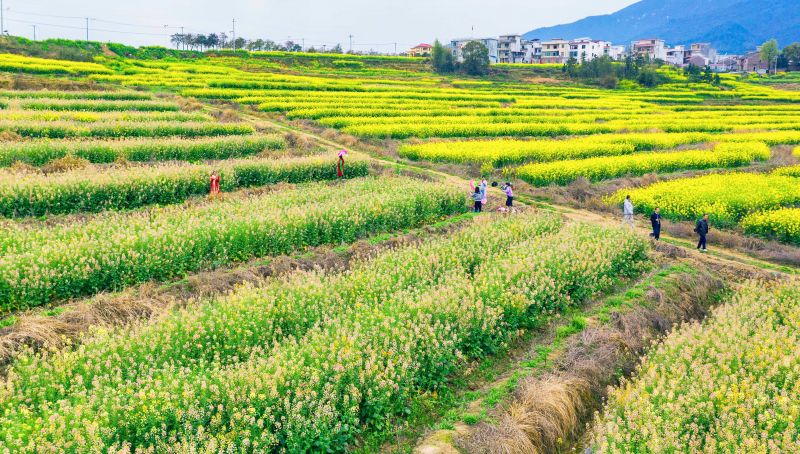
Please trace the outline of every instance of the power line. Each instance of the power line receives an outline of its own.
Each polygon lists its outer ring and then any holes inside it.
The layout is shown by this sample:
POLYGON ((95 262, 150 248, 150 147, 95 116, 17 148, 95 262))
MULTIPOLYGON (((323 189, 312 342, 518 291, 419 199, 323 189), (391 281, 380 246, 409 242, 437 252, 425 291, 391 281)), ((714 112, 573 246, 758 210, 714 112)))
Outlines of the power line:
MULTIPOLYGON (((37 22, 15 19, 4 19, 7 21, 43 26, 81 30, 85 30, 86 26, 71 26, 67 25, 37 22)), ((169 37, 169 34, 165 34, 142 32, 125 31, 119 30, 104 29, 92 28, 91 30, 100 32, 124 34, 169 37)), ((87 18, 80 18, 85 20, 87 18)))
POLYGON ((44 17, 58 18, 67 19, 83 19, 86 17, 78 16, 68 16, 56 15, 36 13, 26 12, 14 10, 9 7, 9 11, 15 14, 28 15, 44 17))

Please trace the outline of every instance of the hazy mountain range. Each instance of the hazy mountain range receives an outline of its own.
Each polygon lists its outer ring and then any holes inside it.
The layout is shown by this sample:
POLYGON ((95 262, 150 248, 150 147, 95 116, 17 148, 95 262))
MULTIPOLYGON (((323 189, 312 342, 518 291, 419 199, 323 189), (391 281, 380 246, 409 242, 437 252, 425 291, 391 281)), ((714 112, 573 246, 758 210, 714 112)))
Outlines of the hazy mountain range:
POLYGON ((800 40, 800 0, 643 0, 612 14, 588 17, 573 23, 535 29, 525 34, 526 38, 550 39, 555 38, 570 39, 584 37, 607 40, 615 44, 629 45, 632 40, 647 38, 662 38, 670 45, 709 42, 722 53, 741 53, 753 49, 768 39, 776 38, 781 47, 800 40))

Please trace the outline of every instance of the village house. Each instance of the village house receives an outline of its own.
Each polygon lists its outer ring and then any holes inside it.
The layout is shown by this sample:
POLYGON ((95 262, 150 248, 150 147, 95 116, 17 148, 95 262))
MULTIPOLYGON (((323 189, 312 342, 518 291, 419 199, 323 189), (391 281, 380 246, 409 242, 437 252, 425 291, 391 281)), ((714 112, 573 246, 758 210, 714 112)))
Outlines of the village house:
POLYGON ((569 58, 570 43, 566 40, 558 38, 547 41, 543 41, 541 44, 542 48, 541 55, 541 63, 562 64, 566 63, 569 58))
POLYGON ((607 41, 604 50, 604 54, 614 60, 619 60, 623 58, 626 54, 626 50, 624 45, 614 45, 608 42, 607 41))
POLYGON ((639 56, 647 58, 651 60, 658 60, 667 61, 667 48, 663 39, 644 39, 642 40, 634 41, 631 45, 631 54, 634 56, 639 56))
POLYGON ((515 35, 504 35, 499 37, 498 44, 498 57, 499 63, 525 63, 525 50, 523 45, 524 41, 521 35, 513 34, 515 35))
POLYGON ((487 48, 489 56, 490 63, 494 64, 499 63, 499 56, 498 52, 499 48, 499 40, 496 38, 461 38, 451 40, 450 47, 454 60, 460 63, 463 62, 463 47, 469 43, 475 41, 482 43, 487 48))
POLYGON ((666 52, 666 62, 671 65, 681 67, 685 65, 687 61, 688 52, 684 45, 679 45, 672 47, 668 48, 666 52))
POLYGON ((568 57, 580 61, 590 61, 598 57, 605 55, 606 48, 611 44, 605 41, 593 40, 590 38, 579 38, 570 41, 569 46, 569 53, 568 57))
POLYGON ((768 72, 769 68, 768 62, 762 60, 761 57, 760 50, 757 50, 746 53, 739 58, 739 70, 743 72, 755 72, 760 74, 764 74, 768 72))
POLYGON ((717 51, 713 48, 712 48, 710 43, 693 43, 690 47, 690 56, 694 57, 699 55, 705 58, 708 63, 712 63, 716 62, 717 58, 717 51))
POLYGON ((426 43, 422 43, 410 49, 407 53, 408 56, 413 57, 426 57, 431 55, 432 50, 432 46, 426 43))

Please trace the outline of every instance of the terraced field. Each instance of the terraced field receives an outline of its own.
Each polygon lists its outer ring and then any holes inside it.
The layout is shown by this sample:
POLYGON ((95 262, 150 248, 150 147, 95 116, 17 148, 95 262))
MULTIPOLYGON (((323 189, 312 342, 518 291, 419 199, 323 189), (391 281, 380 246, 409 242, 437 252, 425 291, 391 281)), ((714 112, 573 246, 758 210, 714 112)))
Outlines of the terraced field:
POLYGON ((629 84, 612 91, 568 80, 556 67, 496 67, 502 77, 468 78, 431 74, 424 59, 351 55, 223 52, 192 59, 139 60, 102 56, 85 63, 0 54, 0 80, 11 81, 0 92, 0 324, 0 452, 410 452, 417 444, 473 452, 561 452, 587 448, 607 452, 792 451, 797 445, 792 322, 797 283, 780 272, 795 273, 793 259, 800 237, 800 115, 800 93, 781 89, 782 75, 771 82, 724 75, 720 86, 690 82, 676 70, 658 69, 670 81, 652 90, 629 84), (781 264, 764 262, 730 249, 715 257, 688 254, 674 237, 661 245, 605 216, 630 194, 642 216, 657 208, 678 226, 709 212, 713 227, 784 254, 781 264), (469 178, 514 182, 515 208, 500 208, 506 196, 490 186, 484 214, 468 214, 469 178), (684 325, 647 354, 648 345, 682 322, 700 319, 718 305, 708 322, 684 325), (219 176, 219 193, 210 190, 212 173, 219 176), (566 194, 577 194, 564 206, 553 206, 566 194), (595 417, 592 435, 582 430, 595 417))

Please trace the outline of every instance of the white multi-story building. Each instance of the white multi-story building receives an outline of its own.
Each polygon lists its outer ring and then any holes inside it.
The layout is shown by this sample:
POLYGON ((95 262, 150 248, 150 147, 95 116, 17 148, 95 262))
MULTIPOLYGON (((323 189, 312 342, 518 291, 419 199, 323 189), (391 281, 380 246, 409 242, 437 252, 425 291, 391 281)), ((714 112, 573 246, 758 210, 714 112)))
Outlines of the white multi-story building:
POLYGON ((569 58, 572 58, 578 61, 590 61, 601 56, 605 55, 606 46, 610 46, 609 42, 597 40, 593 40, 590 38, 578 38, 569 42, 569 58))
POLYGON ((624 45, 613 45, 607 42, 604 48, 604 54, 608 56, 614 60, 620 60, 625 56, 626 52, 624 45))
POLYGON ((541 54, 541 63, 551 63, 562 64, 566 63, 569 58, 570 42, 560 38, 544 41, 541 44, 542 49, 541 54))
POLYGON ((654 60, 658 59, 664 61, 667 59, 667 50, 664 39, 644 39, 642 40, 634 41, 631 45, 631 54, 634 56, 640 56, 654 60))
POLYGON ((499 37, 498 44, 498 57, 499 63, 524 63, 525 57, 524 42, 521 35, 504 35, 499 37))
POLYGON ((706 59, 710 63, 715 63, 717 59, 717 50, 711 47, 710 43, 693 43, 690 47, 690 53, 692 57, 700 55, 706 59))
POLYGON ((542 44, 541 40, 537 39, 527 40, 523 41, 524 59, 524 63, 540 63, 542 55, 542 44))
POLYGON ((499 47, 499 40, 496 38, 463 38, 451 40, 450 47, 454 60, 458 62, 463 62, 463 47, 469 43, 475 41, 482 43, 488 50, 490 63, 495 64, 499 62, 499 57, 498 53, 499 47))
POLYGON ((669 64, 680 67, 684 66, 686 63, 688 53, 684 45, 678 45, 673 47, 668 47, 666 51, 666 59, 665 61, 669 64))

